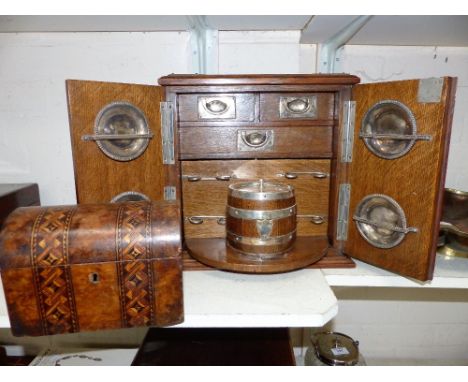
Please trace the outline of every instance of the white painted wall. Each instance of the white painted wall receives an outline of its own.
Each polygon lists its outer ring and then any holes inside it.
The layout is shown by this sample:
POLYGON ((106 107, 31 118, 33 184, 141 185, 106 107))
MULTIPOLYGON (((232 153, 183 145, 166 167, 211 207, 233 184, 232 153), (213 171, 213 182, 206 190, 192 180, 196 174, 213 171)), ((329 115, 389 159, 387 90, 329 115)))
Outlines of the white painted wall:
POLYGON ((0 33, 0 183, 18 183, 35 182, 39 184, 41 200, 43 205, 68 204, 76 202, 65 87, 65 79, 79 79, 149 84, 156 84, 159 77, 173 72, 186 73, 190 66, 187 57, 189 34, 182 32, 158 32, 154 33, 24 33, 20 34, 0 33))
MULTIPOLYGON (((48 33, 0 34, 0 182, 39 182, 42 201, 44 205, 75 203, 75 195, 65 90, 65 78, 155 84, 158 77, 172 72, 185 73, 192 69, 189 35, 183 32, 154 32, 150 33, 48 33)), ((428 290, 425 295, 414 295, 408 302, 406 290, 393 290, 393 297, 389 298, 388 292, 381 290, 350 289, 337 291, 340 310, 338 317, 329 325, 360 340, 364 354, 369 357, 381 359, 415 355, 420 358, 433 359, 442 348, 443 357, 453 359, 468 349, 468 301, 459 295, 452 303, 443 302, 448 299, 454 300, 453 292, 428 290)), ((447 185, 468 190, 467 152, 468 148, 468 109, 464 107, 468 100, 468 48, 388 47, 348 46, 339 55, 340 71, 358 74, 364 82, 446 75, 459 76, 459 83, 448 169, 447 185)), ((315 45, 300 45, 298 32, 219 32, 218 63, 220 73, 311 73, 315 71, 315 45)), ((140 339, 144 332, 128 330, 108 335, 118 343, 133 343, 136 334, 140 339)), ((97 334, 65 337, 49 341, 100 342, 103 336, 97 334)), ((300 351, 302 336, 294 331, 294 344, 300 351)), ((0 332, 0 341, 16 341, 4 332, 0 332)))

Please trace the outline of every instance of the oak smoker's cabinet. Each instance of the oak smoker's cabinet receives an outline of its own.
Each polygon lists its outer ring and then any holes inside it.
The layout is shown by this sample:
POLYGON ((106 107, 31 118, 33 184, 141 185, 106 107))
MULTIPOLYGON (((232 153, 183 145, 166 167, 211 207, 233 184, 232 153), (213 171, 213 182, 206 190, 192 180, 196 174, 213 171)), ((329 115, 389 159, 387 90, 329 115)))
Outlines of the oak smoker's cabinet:
POLYGON ((101 203, 128 200, 180 200, 182 207, 182 227, 186 251, 199 262, 222 269, 253 273, 286 271, 312 264, 330 266, 348 261, 344 254, 400 274, 423 280, 432 278, 439 224, 456 83, 456 79, 447 77, 359 85, 359 78, 351 75, 170 75, 159 79, 160 86, 124 84, 69 80, 67 86, 77 195, 79 203, 101 203), (297 209, 297 240, 294 254, 280 259, 260 262, 234 254, 225 248, 225 210, 228 184, 257 178, 293 185, 296 193, 297 209))

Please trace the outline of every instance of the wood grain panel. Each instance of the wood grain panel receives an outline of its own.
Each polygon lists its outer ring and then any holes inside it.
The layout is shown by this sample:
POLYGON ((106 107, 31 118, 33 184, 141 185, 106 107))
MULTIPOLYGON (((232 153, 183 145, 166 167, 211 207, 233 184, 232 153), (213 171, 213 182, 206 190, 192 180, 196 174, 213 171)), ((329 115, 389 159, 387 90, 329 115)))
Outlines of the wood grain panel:
POLYGON ((221 118, 208 120, 205 122, 214 121, 223 121, 224 123, 243 122, 250 122, 255 120, 256 114, 256 98, 255 94, 250 93, 224 93, 220 94, 212 93, 204 93, 200 94, 180 94, 178 97, 178 104, 179 122, 194 122, 203 120, 204 119, 199 117, 198 102, 199 97, 203 97, 206 96, 212 98, 221 97, 230 97, 234 98, 235 108, 235 117, 224 120, 221 118))
POLYGON ((260 121, 281 121, 285 123, 298 119, 289 118, 289 119, 280 118, 279 107, 281 97, 316 97, 317 102, 316 107, 317 112, 315 117, 311 119, 324 120, 334 120, 334 97, 333 93, 296 93, 293 92, 289 93, 260 93, 260 121))
POLYGON ((251 158, 332 158, 332 126, 305 126, 283 127, 241 128, 234 126, 226 126, 222 127, 185 127, 180 129, 180 159, 222 159, 251 158), (273 145, 269 147, 252 149, 248 151, 238 150, 238 130, 247 131, 268 130, 274 134, 273 145))
POLYGON ((164 91, 162 87, 142 85, 68 80, 67 85, 70 125, 77 197, 78 203, 91 203, 108 202, 115 196, 126 191, 135 191, 145 194, 152 200, 163 200, 163 187, 169 185, 166 180, 169 172, 177 171, 177 165, 162 165, 161 135, 159 102, 164 99, 164 91), (95 142, 83 142, 81 136, 94 134, 94 125, 96 116, 103 107, 115 101, 123 101, 131 103, 137 107, 145 114, 150 130, 154 135, 145 151, 140 157, 128 162, 120 162, 107 157, 99 148, 95 142))
POLYGON ((432 273, 439 220, 448 146, 454 95, 455 81, 450 78, 445 78, 441 101, 437 103, 418 103, 418 80, 361 85, 354 88, 354 97, 357 103, 353 158, 350 170, 351 196, 350 207, 350 217, 355 212, 357 204, 367 195, 379 193, 387 195, 396 200, 404 210, 409 226, 418 228, 419 233, 408 233, 402 243, 392 249, 381 249, 373 247, 364 240, 357 231, 356 224, 350 219, 348 237, 345 249, 349 255, 400 274, 423 280, 432 279, 432 273), (400 158, 392 160, 381 159, 368 150, 358 135, 361 122, 366 111, 378 101, 391 99, 397 100, 407 105, 414 113, 418 128, 418 134, 428 134, 432 136, 432 141, 417 141, 409 153, 400 158))
MULTIPOLYGON (((186 218, 184 221, 184 230, 186 238, 199 238, 222 237, 226 237, 226 227, 217 223, 216 219, 206 219, 202 224, 198 225, 191 224, 186 218)), ((325 236, 327 233, 327 220, 320 224, 313 223, 310 218, 304 218, 298 217, 297 222, 297 236, 325 236)))
POLYGON ((119 285, 117 268, 115 263, 102 263, 100 264, 83 264, 70 267, 74 289, 76 307, 79 319, 80 326, 86 330, 98 330, 122 327, 121 315, 119 299, 119 285), (92 282, 93 275, 95 275, 96 281, 92 282))
POLYGON ((35 278, 33 268, 19 268, 17 269, 2 269, 1 275, 8 311, 12 333, 16 336, 23 336, 25 335, 38 336, 43 334, 43 325, 41 321, 41 315, 39 305, 37 302, 37 294, 35 286, 35 278))
POLYGON ((252 256, 244 254, 234 249, 227 245, 225 240, 217 238, 203 239, 191 239, 187 240, 187 245, 189 253, 196 259, 205 264, 215 268, 244 273, 279 273, 293 270, 303 268, 318 261, 326 255, 328 246, 328 241, 326 237, 307 237, 297 238, 292 247, 286 254, 260 260, 258 256, 252 256))
POLYGON ((214 86, 227 85, 231 86, 236 85, 266 85, 270 86, 275 85, 295 85, 295 86, 308 84, 315 85, 321 84, 329 86, 338 85, 352 85, 360 82, 359 77, 353 75, 341 74, 244 74, 222 75, 204 75, 182 74, 173 74, 159 78, 158 84, 168 86, 214 86))

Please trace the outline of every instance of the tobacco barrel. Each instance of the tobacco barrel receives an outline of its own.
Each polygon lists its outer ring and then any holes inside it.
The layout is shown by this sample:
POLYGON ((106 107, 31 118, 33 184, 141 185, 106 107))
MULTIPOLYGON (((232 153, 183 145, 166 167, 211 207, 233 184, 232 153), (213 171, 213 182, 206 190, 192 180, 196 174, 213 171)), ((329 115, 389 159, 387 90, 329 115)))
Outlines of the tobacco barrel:
POLYGON ((292 247, 296 237, 296 204, 293 186, 260 180, 260 181, 236 183, 229 186, 226 219, 227 244, 233 248, 245 254, 258 256, 264 258, 282 255, 292 247))

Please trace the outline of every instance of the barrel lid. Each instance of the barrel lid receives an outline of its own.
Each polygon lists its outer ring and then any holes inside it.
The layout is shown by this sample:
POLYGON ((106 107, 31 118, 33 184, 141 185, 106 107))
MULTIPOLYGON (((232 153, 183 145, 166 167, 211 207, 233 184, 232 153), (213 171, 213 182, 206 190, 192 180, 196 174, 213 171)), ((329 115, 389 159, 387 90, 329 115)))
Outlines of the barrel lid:
POLYGON ((235 183, 229 186, 229 192, 231 196, 238 197, 243 199, 260 200, 272 200, 287 199, 294 196, 294 189, 292 186, 260 179, 259 181, 235 183))
POLYGON ((336 332, 325 332, 323 333, 318 333, 316 336, 315 348, 317 356, 320 360, 328 365, 337 366, 348 366, 355 365, 359 359, 359 343, 348 336, 344 334, 336 332))

